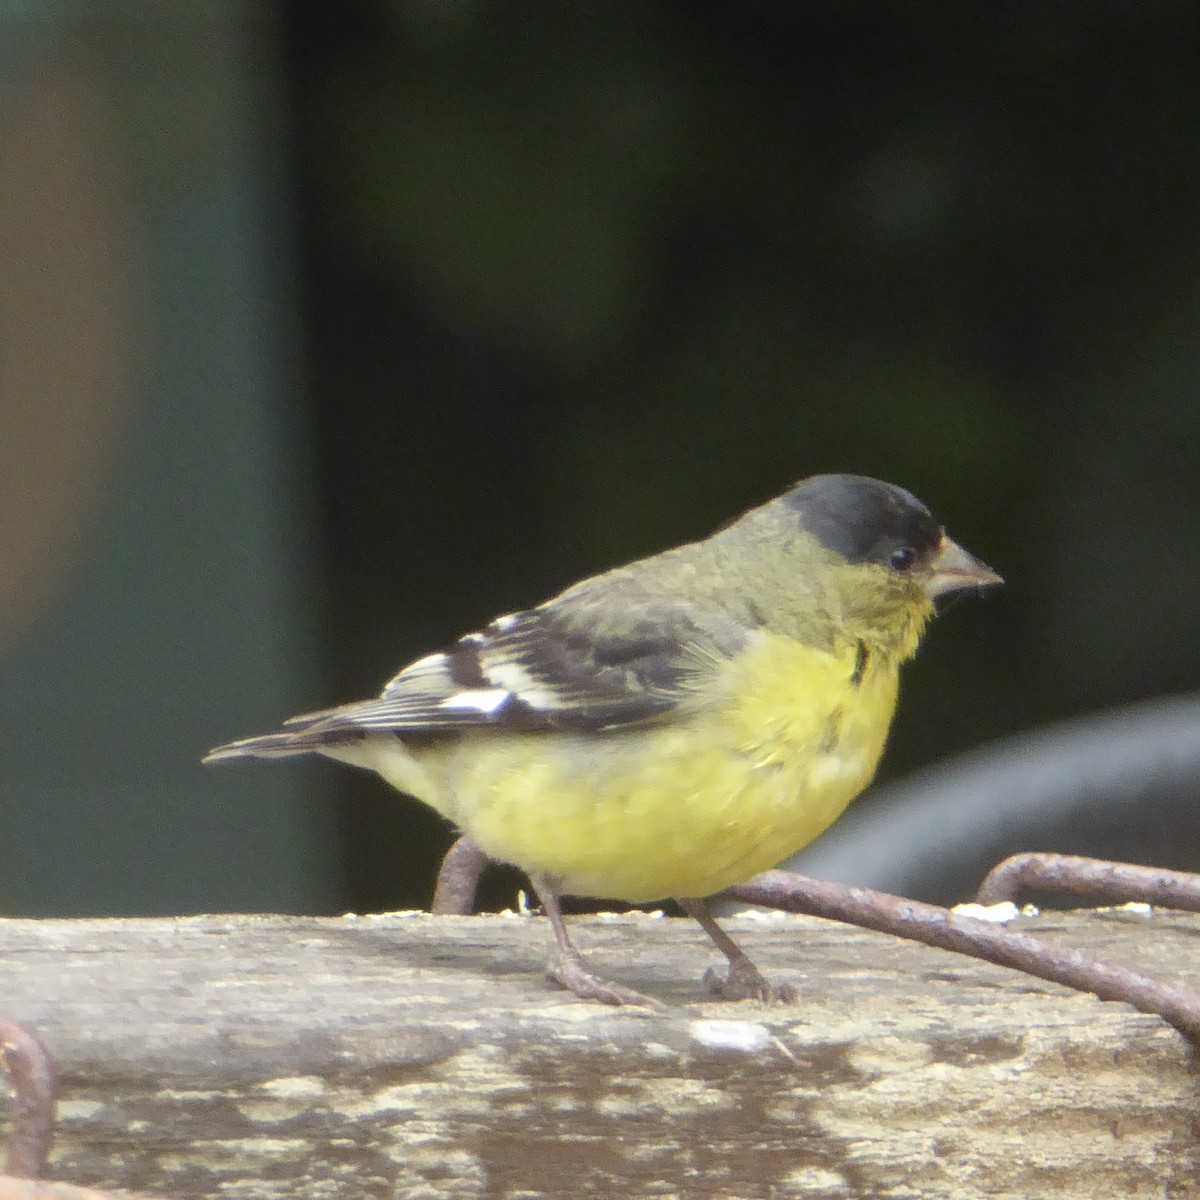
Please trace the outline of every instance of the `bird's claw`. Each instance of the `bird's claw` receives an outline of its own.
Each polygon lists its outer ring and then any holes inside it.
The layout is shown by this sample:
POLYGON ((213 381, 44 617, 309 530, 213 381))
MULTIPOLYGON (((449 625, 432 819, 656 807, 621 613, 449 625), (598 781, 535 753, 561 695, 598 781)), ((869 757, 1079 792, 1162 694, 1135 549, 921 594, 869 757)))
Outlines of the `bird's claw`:
POLYGON ((615 1006, 639 1006, 659 1010, 664 1008, 663 1004, 632 989, 610 982, 588 971, 583 961, 560 954, 550 961, 546 970, 547 975, 561 986, 580 998, 615 1006))
POLYGON ((772 985, 750 961, 732 963, 726 972, 714 966, 708 968, 701 979, 712 994, 724 1000, 756 1000, 766 1003, 796 1004, 798 997, 798 990, 792 984, 772 985))

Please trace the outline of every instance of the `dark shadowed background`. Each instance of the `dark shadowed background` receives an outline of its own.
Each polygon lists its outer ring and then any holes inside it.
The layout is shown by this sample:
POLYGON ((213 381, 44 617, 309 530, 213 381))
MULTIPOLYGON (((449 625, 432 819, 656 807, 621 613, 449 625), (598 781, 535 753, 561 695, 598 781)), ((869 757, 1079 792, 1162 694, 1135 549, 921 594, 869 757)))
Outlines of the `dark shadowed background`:
MULTIPOLYGON (((813 471, 863 471, 910 487, 1009 584, 947 613, 911 668, 881 781, 1058 719, 1194 688, 1200 671, 1200 71, 1200 10, 1187 3, 953 6, 748 3, 530 4, 481 0, 153 6, 117 1, 14 7, 0 16, 0 905, 12 914, 271 909, 317 912, 424 905, 448 830, 374 779, 323 763, 199 767, 214 743, 272 728, 283 715, 373 694, 397 667, 501 612, 539 601, 579 576, 698 535, 813 471)), ((1159 810, 1153 786, 1118 822, 1098 801, 1066 822, 1131 858, 1168 848, 1194 865, 1194 786, 1159 810)))

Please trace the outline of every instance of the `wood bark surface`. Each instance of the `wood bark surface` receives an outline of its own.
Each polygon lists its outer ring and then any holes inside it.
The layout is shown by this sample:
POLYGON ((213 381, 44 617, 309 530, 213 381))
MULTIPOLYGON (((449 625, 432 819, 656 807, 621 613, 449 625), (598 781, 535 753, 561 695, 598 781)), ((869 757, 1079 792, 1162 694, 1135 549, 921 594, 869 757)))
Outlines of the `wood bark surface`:
MULTIPOLYGON (((4 979, 0 1013, 36 1029, 57 1057, 61 1074, 60 1117, 50 1176, 84 1186, 135 1189, 175 1198, 562 1198, 582 1196, 743 1198, 939 1197, 1138 1199, 1200 1196, 1200 1092, 1189 1043, 1158 1019, 984 963, 813 918, 734 919, 725 922, 773 981, 796 984, 797 1005, 712 1002, 698 979, 715 954, 691 922, 640 916, 575 919, 578 940, 596 970, 663 1000, 663 1011, 605 1008, 557 992, 541 975, 550 933, 540 918, 397 915, 321 919, 243 916, 161 919, 0 921, 4 979)), ((1118 910, 1096 914, 1056 914, 1020 921, 1017 926, 1186 986, 1200 987, 1200 917, 1118 910)))

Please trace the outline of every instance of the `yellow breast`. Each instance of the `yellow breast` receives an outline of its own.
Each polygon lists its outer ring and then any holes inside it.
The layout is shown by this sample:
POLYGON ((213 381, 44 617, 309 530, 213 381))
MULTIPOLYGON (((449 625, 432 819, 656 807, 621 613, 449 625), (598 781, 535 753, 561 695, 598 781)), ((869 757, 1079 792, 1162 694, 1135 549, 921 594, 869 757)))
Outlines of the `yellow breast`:
POLYGON ((833 654, 775 635, 764 635, 750 652, 723 667, 713 701, 670 722, 583 736, 563 733, 500 735, 482 733, 407 751, 391 736, 371 741, 370 764, 399 788, 417 794, 471 835, 491 857, 558 879, 564 892, 633 901, 710 894, 777 864, 825 830, 873 777, 897 700, 897 664, 865 660, 855 644, 833 654))

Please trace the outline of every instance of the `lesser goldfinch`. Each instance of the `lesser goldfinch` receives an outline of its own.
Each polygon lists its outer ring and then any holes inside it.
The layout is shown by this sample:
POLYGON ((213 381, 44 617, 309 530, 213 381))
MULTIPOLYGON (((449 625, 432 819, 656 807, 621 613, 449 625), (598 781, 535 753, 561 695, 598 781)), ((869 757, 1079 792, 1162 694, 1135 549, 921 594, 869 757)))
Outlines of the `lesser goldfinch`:
POLYGON ((939 595, 1001 583, 1000 575, 954 543, 920 500, 898 487, 858 475, 813 476, 706 538, 586 579, 535 608, 504 615, 443 651, 419 658, 389 681, 378 698, 291 718, 282 731, 217 747, 205 760, 320 754, 377 772, 396 788, 429 804, 494 858, 527 872, 553 925, 558 948, 549 973, 578 996, 615 1004, 648 1002, 642 995, 592 974, 565 930, 559 896, 571 894, 639 902, 675 897, 704 927, 730 962, 724 995, 769 997, 772 990, 751 962, 707 912, 701 899, 776 865, 826 829, 873 778, 896 706, 899 666, 913 655, 939 595))

